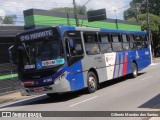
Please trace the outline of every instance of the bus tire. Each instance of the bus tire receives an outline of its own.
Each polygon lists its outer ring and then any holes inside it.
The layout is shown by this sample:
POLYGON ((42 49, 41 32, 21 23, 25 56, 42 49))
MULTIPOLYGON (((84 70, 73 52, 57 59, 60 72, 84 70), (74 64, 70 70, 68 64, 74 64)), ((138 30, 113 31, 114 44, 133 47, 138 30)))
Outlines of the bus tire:
POLYGON ((135 62, 133 62, 132 65, 132 71, 131 76, 132 78, 136 78, 138 75, 138 70, 137 66, 135 62))
POLYGON ((97 78, 95 74, 95 73, 90 71, 88 74, 87 79, 87 91, 88 93, 92 93, 96 91, 98 88, 98 83, 97 78))

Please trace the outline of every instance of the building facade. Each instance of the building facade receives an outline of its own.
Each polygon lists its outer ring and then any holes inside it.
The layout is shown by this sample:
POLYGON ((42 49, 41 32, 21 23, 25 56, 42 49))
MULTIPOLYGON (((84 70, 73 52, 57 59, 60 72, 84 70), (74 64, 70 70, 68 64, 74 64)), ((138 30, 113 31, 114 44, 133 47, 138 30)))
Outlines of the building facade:
POLYGON ((24 27, 22 26, 0 26, 0 64, 7 63, 9 63, 9 59, 8 48, 14 44, 16 35, 17 34, 23 31, 24 29, 24 27))

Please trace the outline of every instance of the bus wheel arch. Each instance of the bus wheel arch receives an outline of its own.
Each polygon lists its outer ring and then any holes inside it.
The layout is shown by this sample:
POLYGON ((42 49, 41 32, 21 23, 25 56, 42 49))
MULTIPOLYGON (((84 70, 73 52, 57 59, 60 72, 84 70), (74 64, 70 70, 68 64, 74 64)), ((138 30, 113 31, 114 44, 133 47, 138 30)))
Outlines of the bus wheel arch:
POLYGON ((132 68, 131 76, 132 78, 136 78, 138 75, 138 66, 136 61, 134 60, 132 61, 131 70, 132 68))
POLYGON ((99 87, 99 79, 97 71, 93 68, 92 68, 88 71, 87 78, 87 91, 88 93, 92 93, 96 91, 99 87))

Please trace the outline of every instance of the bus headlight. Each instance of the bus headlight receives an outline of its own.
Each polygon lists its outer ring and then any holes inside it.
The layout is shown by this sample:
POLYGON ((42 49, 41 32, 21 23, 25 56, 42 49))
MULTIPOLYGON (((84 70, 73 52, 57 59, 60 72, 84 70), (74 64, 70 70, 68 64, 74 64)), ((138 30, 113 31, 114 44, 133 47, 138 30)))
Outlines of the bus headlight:
POLYGON ((65 72, 59 76, 55 79, 54 84, 58 84, 60 81, 61 80, 66 78, 67 74, 67 72, 65 72))

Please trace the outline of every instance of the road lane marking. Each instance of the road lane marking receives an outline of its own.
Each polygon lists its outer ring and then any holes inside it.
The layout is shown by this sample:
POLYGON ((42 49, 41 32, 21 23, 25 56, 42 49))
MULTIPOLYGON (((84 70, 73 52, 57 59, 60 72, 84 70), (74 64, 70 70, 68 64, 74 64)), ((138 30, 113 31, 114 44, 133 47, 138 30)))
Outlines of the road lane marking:
POLYGON ((147 77, 140 80, 146 80, 150 78, 152 78, 152 76, 147 77))
POLYGON ((82 101, 71 105, 68 107, 72 107, 77 105, 88 101, 94 99, 98 97, 99 96, 96 96, 92 97, 88 99, 82 101))

